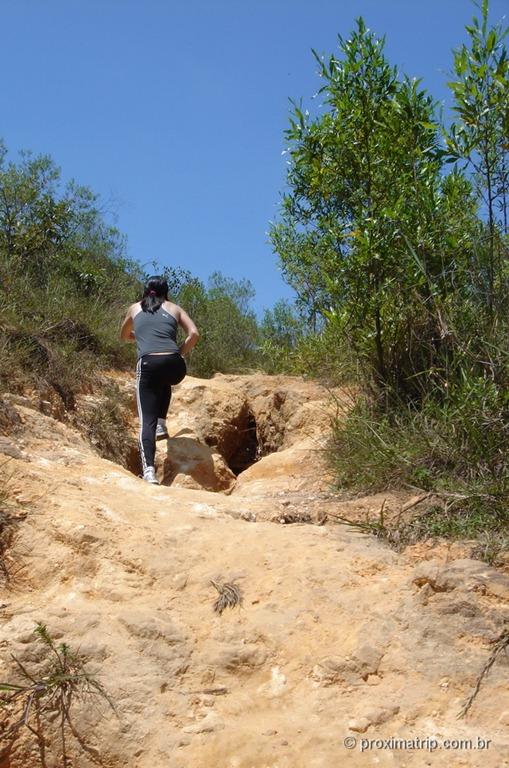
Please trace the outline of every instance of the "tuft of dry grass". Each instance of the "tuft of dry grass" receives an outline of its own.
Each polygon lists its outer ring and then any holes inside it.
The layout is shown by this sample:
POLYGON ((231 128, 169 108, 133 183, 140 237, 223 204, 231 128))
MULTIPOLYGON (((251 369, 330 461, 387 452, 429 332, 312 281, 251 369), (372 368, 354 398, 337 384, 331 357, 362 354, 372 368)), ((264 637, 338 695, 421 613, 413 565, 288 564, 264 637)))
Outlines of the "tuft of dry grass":
POLYGON ((498 658, 504 651, 507 655, 507 649, 509 646, 509 626, 506 626, 495 642, 493 649, 488 659, 481 670, 477 678, 475 685, 471 694, 464 704, 457 717, 462 718, 467 714, 479 692, 482 685, 483 681, 498 658))
POLYGON ((106 701, 115 710, 114 705, 102 685, 95 676, 86 670, 83 659, 64 643, 56 644, 43 623, 39 622, 34 631, 38 639, 46 650, 43 668, 37 671, 31 671, 18 659, 12 655, 18 670, 19 682, 0 682, 0 706, 10 724, 3 729, 3 739, 12 741, 20 730, 25 727, 37 737, 43 765, 45 739, 42 731, 45 719, 50 721, 58 717, 64 767, 67 763, 66 732, 68 728, 84 749, 90 751, 84 739, 76 730, 71 719, 71 712, 74 701, 78 699, 87 700, 97 696, 106 701))
POLYGON ((219 596, 214 603, 214 611, 220 614, 227 608, 231 608, 242 605, 243 599, 242 593, 240 589, 236 584, 224 582, 225 583, 218 582, 214 580, 210 580, 210 582, 217 591, 219 596))
POLYGON ((15 431, 16 427, 21 423, 21 419, 14 407, 0 397, 0 434, 8 434, 11 432, 15 431))
POLYGON ((7 553, 13 544, 19 522, 25 518, 26 515, 17 513, 17 508, 10 497, 8 489, 4 480, 4 485, 0 490, 0 580, 6 584, 10 581, 11 573, 8 564, 7 553))
POLYGON ((507 557, 509 552, 509 536, 501 531, 493 531, 487 530, 482 533, 476 543, 471 552, 471 557, 481 560, 492 566, 497 567, 504 565, 507 561, 507 557))
POLYGON ((117 463, 130 469, 128 457, 137 452, 137 443, 130 435, 131 418, 127 401, 118 387, 110 382, 97 386, 98 398, 94 404, 80 407, 72 419, 73 424, 93 446, 101 456, 117 463))
POLYGON ((364 520, 353 519, 328 511, 327 516, 339 523, 355 528, 361 532, 373 535, 383 541, 398 552, 422 540, 446 538, 468 539, 475 538, 475 544, 471 550, 471 556, 495 567, 504 565, 507 561, 509 549, 509 536, 500 529, 489 529, 489 520, 479 516, 478 511, 486 496, 482 494, 465 494, 442 491, 423 491, 417 498, 405 504, 396 512, 387 512, 385 499, 377 515, 373 516, 366 512, 364 520), (471 506, 466 512, 462 505, 477 500, 477 506, 471 506))

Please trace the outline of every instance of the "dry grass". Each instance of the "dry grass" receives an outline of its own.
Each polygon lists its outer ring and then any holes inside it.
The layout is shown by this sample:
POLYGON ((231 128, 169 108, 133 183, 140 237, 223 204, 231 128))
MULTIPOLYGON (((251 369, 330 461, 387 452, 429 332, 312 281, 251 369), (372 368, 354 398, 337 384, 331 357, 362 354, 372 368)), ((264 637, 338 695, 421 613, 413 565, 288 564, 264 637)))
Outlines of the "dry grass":
POLYGON ((506 626, 498 638, 495 642, 493 649, 489 657, 478 676, 473 691, 458 714, 458 718, 462 718, 467 714, 479 692, 482 685, 483 681, 498 658, 504 652, 507 656, 507 649, 509 646, 509 626, 506 626))
POLYGON ((0 490, 0 581, 7 585, 11 578, 11 570, 8 559, 8 553, 15 541, 16 531, 19 524, 26 516, 24 513, 20 512, 17 504, 15 504, 9 494, 8 485, 9 478, 3 480, 4 485, 0 490))
POLYGON ((236 584, 224 582, 223 583, 212 580, 210 582, 217 591, 219 596, 214 603, 214 611, 220 614, 227 608, 232 608, 236 606, 242 606, 243 598, 240 588, 236 584))
POLYGON ((130 413, 127 400, 119 388, 109 381, 105 382, 97 381, 95 387, 96 399, 94 403, 85 405, 81 404, 71 419, 71 423, 76 427, 98 452, 101 456, 117 463, 131 470, 129 463, 129 457, 137 452, 138 447, 136 441, 130 435, 132 417, 130 413))
POLYGON ((84 660, 64 643, 56 645, 44 624, 38 623, 34 632, 45 649, 43 668, 32 672, 13 655, 12 658, 17 666, 19 682, 0 682, 0 706, 4 711, 9 725, 3 730, 3 738, 12 742, 21 729, 26 728, 37 738, 42 764, 45 764, 44 755, 45 745, 44 728, 47 723, 58 718, 63 759, 63 765, 67 766, 67 728, 87 752, 86 742, 75 729, 71 719, 71 711, 75 700, 88 700, 95 697, 99 697, 104 700, 114 709, 114 705, 100 682, 84 668, 84 660))

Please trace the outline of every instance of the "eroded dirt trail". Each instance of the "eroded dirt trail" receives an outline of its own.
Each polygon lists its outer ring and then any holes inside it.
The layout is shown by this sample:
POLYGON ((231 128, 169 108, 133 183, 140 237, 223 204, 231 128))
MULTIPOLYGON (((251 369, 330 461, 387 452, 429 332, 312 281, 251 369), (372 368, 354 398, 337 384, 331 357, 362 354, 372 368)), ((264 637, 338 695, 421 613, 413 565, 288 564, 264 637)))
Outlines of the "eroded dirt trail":
MULTIPOLYGON (((117 768, 332 768, 338 766, 509 766, 509 719, 508 668, 503 659, 494 666, 466 719, 456 717, 509 614, 509 579, 479 562, 456 558, 444 549, 397 554, 372 538, 335 523, 280 525, 272 520, 309 515, 315 521, 341 506, 330 496, 321 455, 330 405, 325 391, 295 379, 254 377, 218 377, 210 382, 188 379, 173 398, 168 451, 158 470, 172 486, 150 486, 115 464, 98 457, 77 433, 16 397, 11 399, 23 422, 9 438, 11 458, 1 466, 6 484, 28 512, 12 552, 24 567, 0 599, 1 680, 14 678, 11 652, 27 666, 36 665, 40 653, 32 632, 36 621, 44 621, 53 636, 79 648, 117 706, 117 716, 105 706, 76 708, 75 726, 84 737, 84 746, 70 738, 68 765, 78 768, 100 765, 117 768), (361 748, 361 740, 390 739, 491 740, 488 749, 417 749, 361 748), (236 582, 243 593, 243 606, 216 614, 212 608, 217 593, 210 580, 236 582), (267 454, 236 478, 234 472, 254 448, 238 437, 256 425, 259 451, 267 454), (355 749, 344 748, 345 736, 358 740, 355 749)), ((1 768, 33 768, 40 765, 40 750, 28 732, 13 745, 1 768)), ((62 766, 57 732, 47 730, 46 766, 62 766)), ((377 498, 356 502, 366 508, 380 506, 377 498)), ((117 378, 127 390, 133 383, 117 378)))

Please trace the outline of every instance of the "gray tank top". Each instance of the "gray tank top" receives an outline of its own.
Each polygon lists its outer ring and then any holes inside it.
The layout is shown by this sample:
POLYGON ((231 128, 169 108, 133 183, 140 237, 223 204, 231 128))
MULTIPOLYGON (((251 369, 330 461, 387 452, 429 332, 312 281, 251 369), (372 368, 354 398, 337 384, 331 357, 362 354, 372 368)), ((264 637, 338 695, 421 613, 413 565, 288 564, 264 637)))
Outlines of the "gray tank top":
POLYGON ((138 358, 150 353, 158 352, 179 353, 179 347, 176 341, 178 327, 178 323, 175 317, 169 313, 162 306, 154 313, 141 311, 135 315, 133 322, 135 337, 137 345, 137 352, 138 358))

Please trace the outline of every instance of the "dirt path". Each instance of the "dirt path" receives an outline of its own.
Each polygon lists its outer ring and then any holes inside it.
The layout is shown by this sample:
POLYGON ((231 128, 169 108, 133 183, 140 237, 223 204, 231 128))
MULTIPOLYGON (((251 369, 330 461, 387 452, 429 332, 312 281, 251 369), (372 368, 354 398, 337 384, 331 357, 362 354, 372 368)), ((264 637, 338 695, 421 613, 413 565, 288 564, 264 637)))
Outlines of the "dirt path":
MULTIPOLYGON (((326 496, 318 442, 324 433, 324 394, 296 380, 225 376, 213 383, 190 381, 175 401, 171 435, 189 427, 184 405, 192 403, 195 416, 201 406, 207 417, 184 436, 195 443, 211 416, 206 407, 223 390, 229 408, 232 389, 247 397, 258 424, 270 432, 261 414, 275 391, 302 392, 285 416, 271 414, 286 425, 278 449, 245 471, 226 494, 185 486, 189 478, 182 464, 171 467, 174 485, 153 487, 96 454, 73 430, 17 401, 16 408, 23 422, 8 440, 20 454, 1 465, 5 483, 27 512, 10 557, 24 566, 0 596, 1 680, 14 678, 10 653, 35 670, 41 654, 32 632, 36 621, 43 621, 54 637, 81 651, 117 706, 116 716, 105 706, 77 705, 73 721, 85 740, 82 746, 70 735, 68 767, 151 768, 332 768, 338 766, 509 766, 509 717, 508 668, 505 658, 495 663, 466 719, 456 718, 509 614, 509 579, 478 562, 455 558, 443 548, 428 550, 422 563, 411 553, 396 554, 381 543, 344 526, 270 523, 290 511, 315 515, 337 502, 326 496), (242 606, 216 614, 212 606, 218 595, 211 581, 236 583, 244 596, 242 606), (444 740, 465 740, 449 747, 444 740)), ((40 747, 27 731, 0 764, 1 768, 35 768, 41 764, 40 747)), ((57 730, 47 728, 46 766, 63 766, 57 730)), ((218 463, 212 447, 206 467, 218 463)), ((191 482, 199 486, 199 471, 191 482)))

